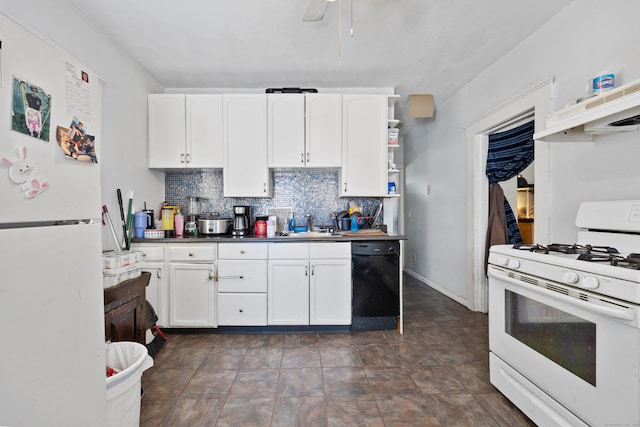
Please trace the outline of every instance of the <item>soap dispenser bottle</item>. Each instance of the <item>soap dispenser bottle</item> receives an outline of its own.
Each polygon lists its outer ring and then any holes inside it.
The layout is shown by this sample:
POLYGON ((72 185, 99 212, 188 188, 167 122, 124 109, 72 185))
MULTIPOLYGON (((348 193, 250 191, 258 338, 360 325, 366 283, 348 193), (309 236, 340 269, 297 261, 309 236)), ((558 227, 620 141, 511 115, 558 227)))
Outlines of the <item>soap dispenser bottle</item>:
POLYGON ((295 230, 295 222, 294 213, 292 212, 290 216, 289 222, 288 224, 288 228, 290 232, 295 230))

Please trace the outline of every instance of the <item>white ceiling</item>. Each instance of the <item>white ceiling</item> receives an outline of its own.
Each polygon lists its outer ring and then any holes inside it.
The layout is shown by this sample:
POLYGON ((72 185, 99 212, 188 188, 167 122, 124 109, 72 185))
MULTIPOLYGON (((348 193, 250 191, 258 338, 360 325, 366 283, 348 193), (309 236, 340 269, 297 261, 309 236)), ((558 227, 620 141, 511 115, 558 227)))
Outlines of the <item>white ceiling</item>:
POLYGON ((397 94, 433 93, 437 102, 444 100, 574 0, 338 0, 328 5, 324 19, 320 22, 302 23, 307 0, 67 0, 167 88, 242 88, 301 87, 305 88, 394 87, 397 94), (354 34, 350 36, 351 20, 354 34))

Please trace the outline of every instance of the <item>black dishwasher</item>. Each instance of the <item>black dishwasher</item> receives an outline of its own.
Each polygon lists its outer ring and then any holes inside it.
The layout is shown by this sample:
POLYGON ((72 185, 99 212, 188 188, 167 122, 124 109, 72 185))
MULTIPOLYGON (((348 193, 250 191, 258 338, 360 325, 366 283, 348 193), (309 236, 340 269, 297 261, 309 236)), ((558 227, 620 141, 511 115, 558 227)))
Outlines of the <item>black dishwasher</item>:
POLYGON ((400 245, 399 241, 391 241, 381 240, 377 241, 352 241, 352 321, 351 330, 379 330, 396 329, 400 309, 399 286, 399 259, 400 245))

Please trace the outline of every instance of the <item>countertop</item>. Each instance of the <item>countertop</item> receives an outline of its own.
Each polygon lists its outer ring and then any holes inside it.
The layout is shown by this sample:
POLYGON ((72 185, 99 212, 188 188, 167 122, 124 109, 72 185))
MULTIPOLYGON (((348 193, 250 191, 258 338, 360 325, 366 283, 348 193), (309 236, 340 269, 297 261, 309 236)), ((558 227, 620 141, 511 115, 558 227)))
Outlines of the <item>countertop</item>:
POLYGON ((339 233, 335 235, 311 236, 305 236, 303 232, 296 236, 281 236, 271 237, 251 235, 243 236, 232 236, 231 234, 219 235, 203 235, 199 233, 197 237, 191 236, 160 238, 133 238, 131 243, 208 243, 231 242, 277 242, 281 243, 292 242, 344 242, 368 240, 378 241, 385 240, 407 240, 406 236, 395 234, 382 234, 373 230, 360 230, 357 232, 349 232, 339 233))

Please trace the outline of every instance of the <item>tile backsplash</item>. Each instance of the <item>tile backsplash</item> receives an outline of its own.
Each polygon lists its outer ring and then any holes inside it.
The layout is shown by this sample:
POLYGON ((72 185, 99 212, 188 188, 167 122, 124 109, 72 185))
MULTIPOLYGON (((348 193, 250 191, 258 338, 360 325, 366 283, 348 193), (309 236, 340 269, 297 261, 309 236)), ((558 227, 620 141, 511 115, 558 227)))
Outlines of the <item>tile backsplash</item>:
POLYGON ((359 198, 351 199, 338 197, 339 172, 335 170, 272 170, 273 188, 273 198, 224 198, 223 193, 223 175, 221 169, 202 169, 191 171, 168 171, 165 175, 165 200, 171 205, 177 205, 186 210, 186 196, 199 196, 207 199, 204 210, 208 212, 219 212, 222 217, 233 217, 233 205, 251 205, 252 217, 266 215, 268 208, 291 207, 294 213, 297 225, 306 225, 306 213, 312 213, 315 225, 326 225, 333 224, 333 213, 348 209, 350 199, 362 207, 365 214, 371 214, 381 199, 373 198, 359 198))

